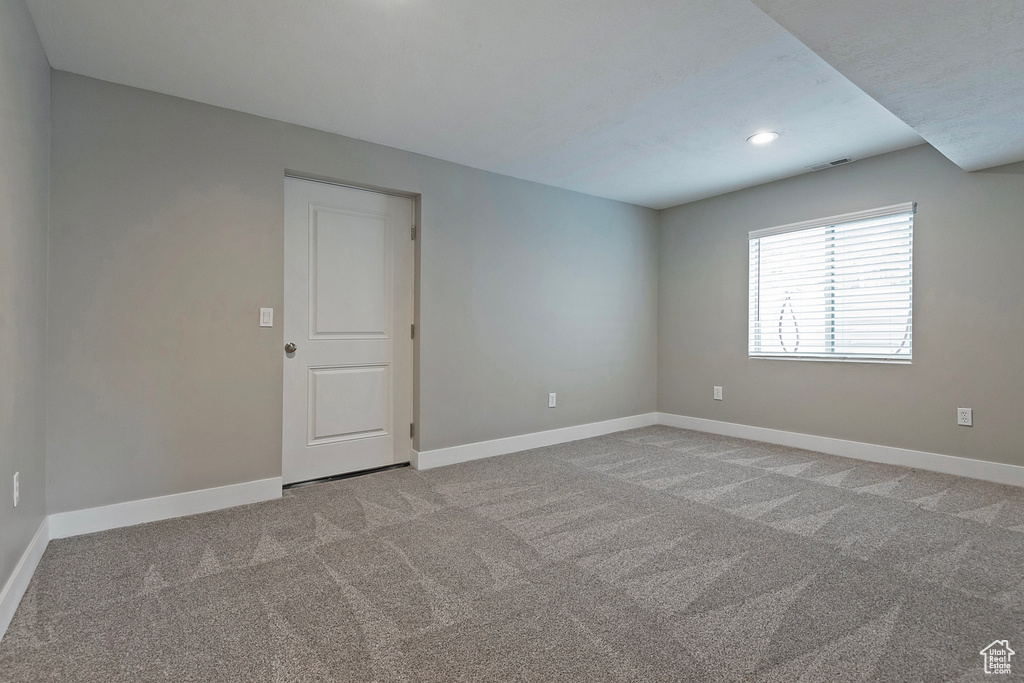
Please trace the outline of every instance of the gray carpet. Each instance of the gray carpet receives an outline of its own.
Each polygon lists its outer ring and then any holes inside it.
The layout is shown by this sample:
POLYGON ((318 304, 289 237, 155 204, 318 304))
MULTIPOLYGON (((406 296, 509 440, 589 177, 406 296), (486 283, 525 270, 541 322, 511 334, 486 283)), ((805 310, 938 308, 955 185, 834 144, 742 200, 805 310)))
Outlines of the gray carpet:
POLYGON ((286 492, 282 500, 52 542, 0 647, 0 681, 407 681, 411 683, 470 681, 983 681, 981 648, 1000 638, 1024 654, 1024 490, 1015 488, 664 427, 652 427, 425 472, 403 469, 286 492))

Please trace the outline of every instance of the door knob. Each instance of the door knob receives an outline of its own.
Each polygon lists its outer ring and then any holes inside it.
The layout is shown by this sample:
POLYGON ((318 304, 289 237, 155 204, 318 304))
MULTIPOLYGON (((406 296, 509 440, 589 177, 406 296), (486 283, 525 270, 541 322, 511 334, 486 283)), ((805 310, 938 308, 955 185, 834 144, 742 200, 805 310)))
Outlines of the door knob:
POLYGON ((289 342, 285 344, 285 349, 286 353, 290 354, 294 353, 297 349, 297 345, 293 342, 289 342))

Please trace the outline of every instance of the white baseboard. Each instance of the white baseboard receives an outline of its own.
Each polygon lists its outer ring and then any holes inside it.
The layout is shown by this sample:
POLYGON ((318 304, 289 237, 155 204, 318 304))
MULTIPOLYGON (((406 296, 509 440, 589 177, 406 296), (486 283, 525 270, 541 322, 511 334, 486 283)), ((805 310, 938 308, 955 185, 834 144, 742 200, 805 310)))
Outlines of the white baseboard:
POLYGON ((217 510, 282 497, 282 477, 275 477, 266 479, 133 501, 81 510, 51 514, 49 518, 50 538, 56 539, 217 510))
POLYGON ((657 424, 771 443, 873 462, 896 465, 1017 486, 1024 486, 1024 467, 1013 465, 940 454, 819 436, 658 412, 657 424))
POLYGON ((412 451, 410 459, 412 467, 421 470, 532 449, 570 441, 594 437, 619 431, 657 424, 657 413, 652 412, 633 416, 492 440, 420 452, 412 451))
POLYGON ((13 572, 0 592, 0 639, 2 639, 15 613, 49 541, 49 519, 44 517, 33 538, 21 557, 13 572))

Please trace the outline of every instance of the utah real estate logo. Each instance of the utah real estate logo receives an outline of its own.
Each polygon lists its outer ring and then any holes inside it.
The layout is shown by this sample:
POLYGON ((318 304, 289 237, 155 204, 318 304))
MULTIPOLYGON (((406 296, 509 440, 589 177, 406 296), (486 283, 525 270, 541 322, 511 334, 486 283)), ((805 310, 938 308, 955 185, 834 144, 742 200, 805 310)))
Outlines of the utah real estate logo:
POLYGON ((980 651, 980 653, 984 659, 984 674, 1011 674, 1011 663, 1010 658, 1016 653, 1011 649, 1008 640, 996 640, 980 651))

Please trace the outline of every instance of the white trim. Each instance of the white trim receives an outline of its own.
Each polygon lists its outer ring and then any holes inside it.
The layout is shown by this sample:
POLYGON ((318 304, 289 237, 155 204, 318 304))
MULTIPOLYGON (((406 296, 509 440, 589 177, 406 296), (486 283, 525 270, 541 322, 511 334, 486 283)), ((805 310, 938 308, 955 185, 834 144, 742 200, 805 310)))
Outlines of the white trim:
POLYGON ((410 460, 413 467, 420 470, 485 458, 587 438, 640 427, 650 426, 657 423, 657 413, 652 412, 633 416, 498 439, 420 452, 412 451, 410 460))
POLYGON ((82 510, 51 514, 49 518, 50 538, 62 538, 211 511, 278 498, 282 496, 282 477, 275 477, 266 479, 133 501, 82 510))
POLYGON ((0 639, 2 639, 15 613, 49 541, 49 519, 44 517, 36 532, 0 593, 0 639))
POLYGON ((867 443, 712 420, 658 412, 658 424, 771 443, 873 462, 902 466, 999 483, 1024 487, 1024 467, 1013 465, 867 443))
POLYGON ((830 226, 873 218, 912 213, 916 213, 916 202, 907 202, 889 206, 815 219, 751 231, 747 234, 749 240, 801 230, 830 226))

